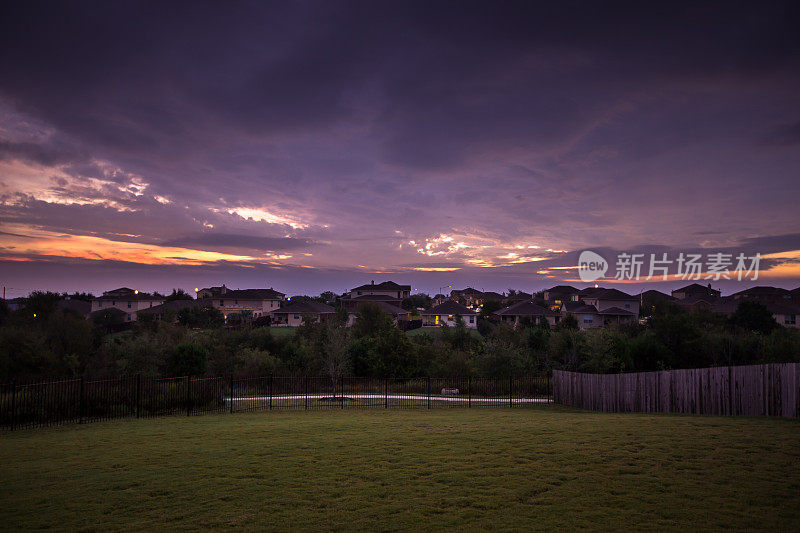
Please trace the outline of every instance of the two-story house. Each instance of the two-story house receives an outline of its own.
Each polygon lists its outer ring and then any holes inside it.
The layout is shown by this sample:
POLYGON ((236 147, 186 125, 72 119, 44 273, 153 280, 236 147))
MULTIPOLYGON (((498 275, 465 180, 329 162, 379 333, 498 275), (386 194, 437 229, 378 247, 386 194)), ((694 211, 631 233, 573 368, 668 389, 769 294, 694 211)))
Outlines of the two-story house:
POLYGON ((138 312, 164 303, 164 298, 125 287, 104 292, 102 296, 94 299, 91 303, 91 312, 113 308, 125 312, 125 322, 136 321, 138 312))
POLYGON ((198 300, 207 300, 225 315, 232 313, 251 312, 254 318, 267 315, 277 310, 285 299, 285 295, 271 288, 267 289, 230 289, 223 285, 219 287, 204 288, 197 291, 198 300))

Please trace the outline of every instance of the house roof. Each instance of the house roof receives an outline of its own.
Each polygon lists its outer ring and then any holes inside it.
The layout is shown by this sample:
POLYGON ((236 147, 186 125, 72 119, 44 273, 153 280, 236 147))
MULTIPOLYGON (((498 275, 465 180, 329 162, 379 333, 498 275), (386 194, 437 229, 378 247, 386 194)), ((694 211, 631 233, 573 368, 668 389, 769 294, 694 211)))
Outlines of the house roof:
POLYGON ((610 307, 598 312, 598 314, 603 315, 626 316, 636 316, 631 311, 627 310, 617 307, 610 307))
POLYGON ((230 299, 230 298, 239 299, 247 299, 278 300, 282 299, 285 295, 271 288, 267 289, 252 289, 242 289, 232 290, 228 289, 226 293, 218 295, 219 298, 230 299))
POLYGON ((544 291, 545 292, 561 294, 571 294, 580 293, 579 289, 571 286, 565 285, 558 285, 544 291))
POLYGON ((668 301, 675 300, 675 298, 665 293, 655 290, 650 289, 642 293, 642 298, 645 299, 661 301, 668 301))
POLYGON ((159 313, 167 311, 179 311, 186 308, 197 307, 205 307, 210 305, 210 303, 206 302, 202 299, 197 300, 191 299, 193 300, 177 300, 167 301, 162 304, 138 311, 138 314, 147 313, 159 313))
POLYGON ((597 314, 598 312, 594 306, 585 304, 582 302, 565 302, 562 306, 562 311, 566 313, 575 314, 597 314))
POLYGON ((483 294, 482 292, 476 289, 469 287, 467 287, 467 288, 459 290, 453 290, 451 291, 451 295, 455 294, 464 295, 474 295, 478 296, 483 294))
POLYGON ((369 301, 380 302, 396 302, 398 303, 402 301, 401 299, 392 296, 384 295, 362 295, 358 296, 349 298, 349 301, 354 302, 365 302, 369 301))
POLYGON ((420 315, 463 315, 461 316, 478 315, 475 311, 471 310, 466 307, 451 300, 447 300, 441 304, 434 307, 428 310, 422 311, 420 315))
POLYGON ((104 292, 102 296, 94 299, 97 300, 163 300, 163 297, 153 295, 149 293, 141 292, 125 287, 124 287, 104 292))
POLYGON ((686 294, 695 293, 700 293, 707 294, 710 292, 719 293, 719 291, 710 287, 711 286, 705 286, 697 283, 693 283, 677 289, 673 290, 672 293, 688 293, 686 294))
MULTIPOLYGON (((377 302, 372 302, 382 308, 383 310, 391 315, 395 316, 402 315, 409 315, 410 312, 397 306, 388 303, 384 301, 375 301, 377 302)), ((355 312, 354 310, 350 313, 355 312)))
POLYGON ((530 301, 519 302, 494 312, 495 315, 504 316, 555 316, 560 314, 530 301))
POLYGON ((792 292, 788 290, 780 288, 768 286, 758 286, 740 291, 730 295, 734 297, 749 296, 767 296, 790 297, 792 292))
POLYGON ((273 314, 330 314, 335 313, 335 309, 329 305, 313 301, 300 301, 274 311, 273 314))
POLYGON ((483 296, 485 300, 495 300, 500 301, 506 298, 505 297, 504 295, 496 292, 488 291, 487 292, 483 292, 483 296))
POLYGON ((596 288, 592 287, 593 288, 587 288, 580 291, 580 297, 596 298, 604 300, 612 300, 635 301, 639 300, 639 296, 633 296, 616 289, 601 288, 601 287, 596 288))
POLYGON ((410 292, 411 286, 409 285, 400 285, 392 281, 385 281, 375 285, 374 281, 371 283, 356 287, 350 290, 373 290, 396 291, 409 290, 410 292))

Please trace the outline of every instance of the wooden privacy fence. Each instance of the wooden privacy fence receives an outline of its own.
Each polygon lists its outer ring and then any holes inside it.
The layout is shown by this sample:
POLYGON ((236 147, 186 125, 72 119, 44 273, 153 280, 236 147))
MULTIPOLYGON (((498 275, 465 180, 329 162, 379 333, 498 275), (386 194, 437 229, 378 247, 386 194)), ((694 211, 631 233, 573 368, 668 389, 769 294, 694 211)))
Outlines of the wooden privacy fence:
POLYGON ((618 374, 589 374, 555 370, 553 374, 553 397, 555 402, 584 409, 608 412, 637 412, 793 417, 800 417, 800 363, 787 363, 694 369, 618 374))

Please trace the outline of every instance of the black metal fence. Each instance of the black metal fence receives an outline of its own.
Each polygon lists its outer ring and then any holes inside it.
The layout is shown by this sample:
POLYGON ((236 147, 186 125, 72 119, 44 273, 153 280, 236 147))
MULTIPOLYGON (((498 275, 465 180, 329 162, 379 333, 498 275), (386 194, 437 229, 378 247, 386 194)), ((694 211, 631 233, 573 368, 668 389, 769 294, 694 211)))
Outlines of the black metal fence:
POLYGON ((336 379, 321 377, 276 377, 272 376, 237 379, 230 377, 209 377, 147 378, 138 376, 101 380, 78 379, 27 384, 0 384, 0 429, 13 430, 71 423, 81 423, 129 417, 134 418, 275 410, 307 410, 364 408, 389 409, 472 408, 492 406, 523 406, 552 401, 552 376, 511 377, 503 379, 479 378, 432 378, 386 379, 348 377, 336 379))

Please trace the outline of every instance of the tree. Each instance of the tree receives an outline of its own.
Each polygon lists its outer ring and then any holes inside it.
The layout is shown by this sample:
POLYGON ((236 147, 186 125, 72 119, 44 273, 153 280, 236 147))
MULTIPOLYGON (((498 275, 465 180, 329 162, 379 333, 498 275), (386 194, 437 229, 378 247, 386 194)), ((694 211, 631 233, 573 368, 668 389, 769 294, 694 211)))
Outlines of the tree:
POLYGON ((430 309, 433 304, 433 299, 429 295, 422 293, 414 294, 402 300, 401 307, 405 310, 413 311, 419 308, 430 309))
POLYGON ((334 389, 334 398, 336 395, 336 388, 342 377, 351 371, 351 359, 349 350, 350 336, 349 330, 343 327, 336 327, 329 324, 327 334, 327 339, 324 349, 324 363, 326 372, 331 379, 334 389))
POLYGON ((193 300, 194 298, 187 293, 187 292, 180 288, 177 289, 173 288, 171 294, 165 297, 165 301, 188 300, 193 300))
POLYGON ((176 346, 173 351, 169 363, 169 371, 172 376, 195 376, 205 374, 208 360, 208 350, 201 346, 191 343, 184 343, 176 346))
POLYGON ((779 326, 768 309, 759 303, 745 300, 740 303, 736 311, 731 315, 730 320, 732 325, 747 331, 753 331, 765 334, 769 334, 773 330, 779 326))
POLYGON ((579 324, 576 317, 569 312, 563 319, 559 321, 555 328, 557 331, 570 330, 579 330, 579 324))

